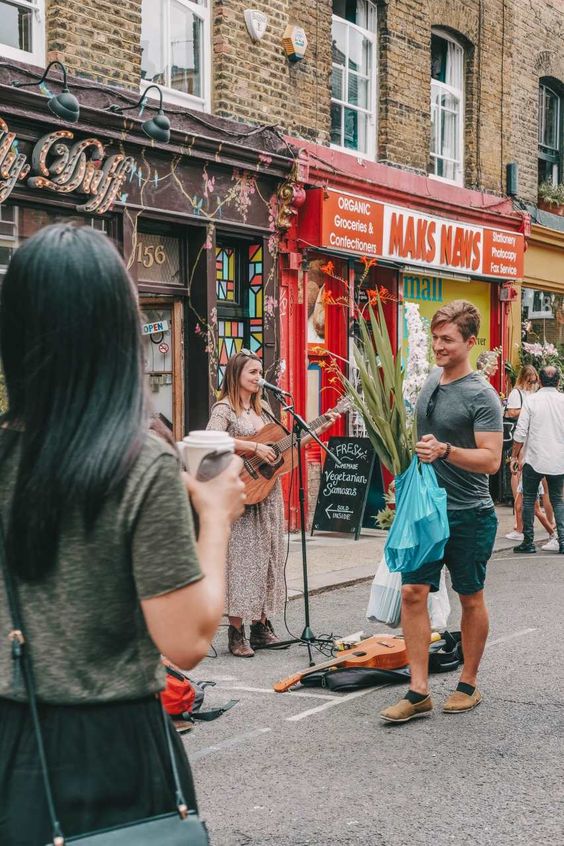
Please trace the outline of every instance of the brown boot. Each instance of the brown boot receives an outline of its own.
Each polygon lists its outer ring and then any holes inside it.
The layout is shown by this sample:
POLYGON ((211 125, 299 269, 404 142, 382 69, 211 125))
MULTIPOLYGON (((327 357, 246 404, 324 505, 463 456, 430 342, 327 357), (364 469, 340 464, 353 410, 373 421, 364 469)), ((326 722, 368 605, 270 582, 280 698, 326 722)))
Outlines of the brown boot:
POLYGON ((265 622, 259 621, 252 623, 250 630, 250 644, 253 649, 275 645, 279 643, 279 640, 275 634, 272 625, 267 618, 265 622))
POLYGON ((255 653, 250 646, 245 634, 244 624, 239 629, 229 624, 228 633, 228 647, 230 652, 237 657, 253 657, 255 653))

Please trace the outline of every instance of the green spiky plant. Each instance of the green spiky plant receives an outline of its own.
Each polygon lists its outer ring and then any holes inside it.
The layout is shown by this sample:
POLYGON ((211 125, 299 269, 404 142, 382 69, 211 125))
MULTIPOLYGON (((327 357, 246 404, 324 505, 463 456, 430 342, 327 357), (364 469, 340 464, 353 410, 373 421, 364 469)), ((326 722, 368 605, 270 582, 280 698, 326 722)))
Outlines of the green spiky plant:
POLYGON ((369 438, 382 464, 396 477, 406 470, 412 460, 414 439, 414 422, 408 416, 403 397, 403 373, 400 353, 394 356, 381 302, 378 298, 377 313, 369 306, 369 320, 359 315, 360 341, 353 345, 353 353, 358 372, 358 380, 362 393, 344 376, 343 381, 354 406, 362 416, 369 438))

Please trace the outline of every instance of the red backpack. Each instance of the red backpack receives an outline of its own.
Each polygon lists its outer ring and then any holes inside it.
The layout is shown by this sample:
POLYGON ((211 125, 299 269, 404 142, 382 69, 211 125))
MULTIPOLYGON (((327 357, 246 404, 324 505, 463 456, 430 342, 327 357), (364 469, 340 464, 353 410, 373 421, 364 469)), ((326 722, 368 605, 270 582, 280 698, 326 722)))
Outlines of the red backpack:
POLYGON ((209 686, 215 686, 215 682, 205 681, 193 681, 185 674, 164 662, 166 671, 166 686, 160 695, 162 704, 167 713, 174 719, 190 721, 198 720, 209 721, 215 719, 237 704, 238 700, 231 700, 222 707, 204 711, 200 710, 204 700, 205 688, 209 686))

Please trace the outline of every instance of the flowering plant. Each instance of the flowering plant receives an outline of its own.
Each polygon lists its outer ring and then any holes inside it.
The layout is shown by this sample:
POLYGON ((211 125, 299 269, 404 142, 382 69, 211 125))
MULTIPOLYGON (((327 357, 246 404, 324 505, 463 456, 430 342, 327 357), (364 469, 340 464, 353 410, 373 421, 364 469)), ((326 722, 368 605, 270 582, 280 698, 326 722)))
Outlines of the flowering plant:
POLYGON ((408 414, 413 420, 415 413, 415 408, 418 396, 424 383, 428 376, 430 368, 429 353, 429 336, 427 328, 419 312, 419 305, 415 303, 405 302, 404 309, 408 330, 408 358, 403 387, 403 397, 406 404, 408 414))
MULTIPOLYGON (((370 304, 368 321, 359 314, 360 340, 353 345, 353 354, 357 370, 357 386, 343 376, 343 381, 354 406, 363 418, 367 434, 380 460, 394 476, 400 475, 410 464, 413 451, 413 409, 409 413, 404 398, 404 378, 400 354, 394 356, 380 298, 377 298, 377 312, 370 304)), ((411 380, 406 378, 407 391, 411 401, 415 399, 416 384, 420 379, 419 373, 411 380)), ((419 368, 421 349, 415 344, 414 361, 416 355, 419 368)))
POLYGON ((520 352, 521 365, 531 364, 538 369, 547 365, 562 365, 557 347, 551 343, 545 341, 536 343, 523 342, 520 352))

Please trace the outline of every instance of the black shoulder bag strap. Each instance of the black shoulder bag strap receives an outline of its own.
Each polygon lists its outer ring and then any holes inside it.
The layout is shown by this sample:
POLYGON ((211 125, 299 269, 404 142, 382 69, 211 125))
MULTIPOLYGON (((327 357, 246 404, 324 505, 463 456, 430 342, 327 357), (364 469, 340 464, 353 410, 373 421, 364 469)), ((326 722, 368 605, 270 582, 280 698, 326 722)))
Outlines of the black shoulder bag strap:
MULTIPOLYGON (((17 679, 21 673, 28 698, 39 755, 45 791, 53 834, 53 846, 64 846, 65 839, 56 813, 38 712, 35 684, 32 665, 24 630, 15 580, 6 560, 3 525, 0 518, 0 563, 2 568, 8 603, 13 627, 9 634, 14 671, 14 678, 17 679)), ((162 713, 175 790, 175 802, 179 815, 184 819, 188 814, 188 808, 181 787, 177 764, 172 743, 170 722, 164 709, 161 704, 162 713)))

